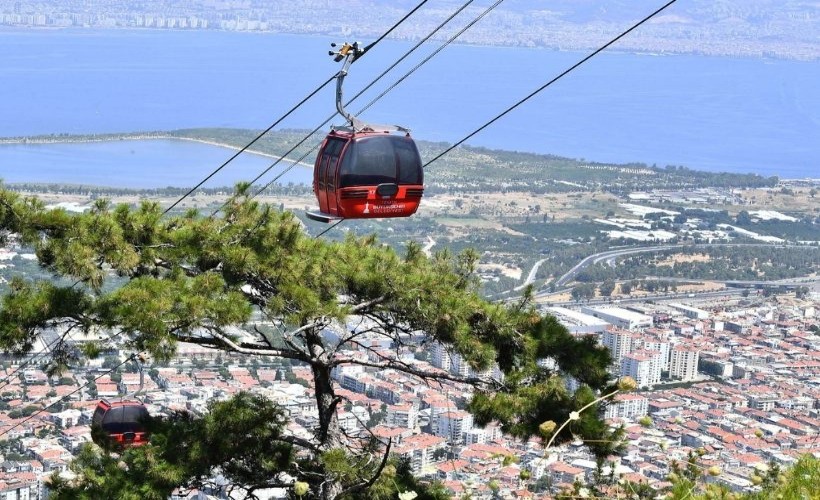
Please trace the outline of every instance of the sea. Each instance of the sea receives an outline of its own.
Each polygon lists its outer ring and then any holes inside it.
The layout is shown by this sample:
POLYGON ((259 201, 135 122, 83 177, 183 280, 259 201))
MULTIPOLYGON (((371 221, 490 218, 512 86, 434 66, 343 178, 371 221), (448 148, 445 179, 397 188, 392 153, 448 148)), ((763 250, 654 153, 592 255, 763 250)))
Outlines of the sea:
MULTIPOLYGON (((681 165, 700 170, 750 173, 785 178, 820 177, 820 63, 794 60, 609 52, 596 56, 468 140, 468 145, 556 155, 599 162, 681 165)), ((320 36, 241 32, 102 29, 5 29, 0 29, 0 137, 64 134, 125 133, 207 127, 266 128, 341 68, 327 54, 330 43, 344 40, 320 36)), ((585 57, 587 53, 528 48, 450 45, 416 71, 408 73, 441 43, 428 42, 347 107, 366 121, 408 126, 416 139, 445 143, 457 142, 585 57)), ((226 148, 181 141, 151 140, 101 143, 0 145, 0 177, 6 182, 58 182, 140 187, 191 186, 199 181, 234 153, 226 148)), ((385 40, 353 65, 344 85, 345 99, 355 95, 411 47, 412 42, 385 40)), ((331 82, 276 128, 313 129, 335 112, 335 88, 331 82)), ((208 185, 227 185, 253 177, 272 162, 269 158, 245 154, 208 185)), ((309 182, 309 168, 295 167, 282 182, 309 182)))

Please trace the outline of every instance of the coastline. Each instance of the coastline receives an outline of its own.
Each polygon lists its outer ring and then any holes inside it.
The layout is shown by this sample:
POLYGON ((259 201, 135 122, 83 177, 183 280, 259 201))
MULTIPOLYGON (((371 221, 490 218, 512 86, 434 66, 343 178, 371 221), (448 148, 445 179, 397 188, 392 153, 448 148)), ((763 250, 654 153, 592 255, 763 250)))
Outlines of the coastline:
MULTIPOLYGON (((259 156, 288 162, 296 166, 313 169, 314 165, 308 163, 296 161, 285 157, 250 149, 246 149, 245 152, 259 156)), ((189 137, 175 137, 169 136, 161 139, 182 140, 230 149, 236 151, 240 151, 240 147, 208 140, 189 137)))

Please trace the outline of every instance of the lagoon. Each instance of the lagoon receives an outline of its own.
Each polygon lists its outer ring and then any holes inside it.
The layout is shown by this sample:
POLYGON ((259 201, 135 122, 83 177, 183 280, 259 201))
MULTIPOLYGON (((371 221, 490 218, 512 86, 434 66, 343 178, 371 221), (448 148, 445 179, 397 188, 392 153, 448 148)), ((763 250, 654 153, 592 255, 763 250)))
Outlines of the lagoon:
MULTIPOLYGON (((36 144, 0 144, 0 177, 6 183, 53 183, 138 188, 190 187, 205 177, 235 153, 233 149, 182 140, 153 139, 149 140, 124 140, 104 142, 36 144)), ((206 183, 203 187, 230 187, 240 181, 250 181, 276 160, 267 156, 246 153, 238 157, 206 183)), ((310 184, 312 180, 312 169, 302 166, 294 166, 278 180, 279 184, 310 184)), ((293 164, 282 162, 258 182, 265 183, 293 164)))

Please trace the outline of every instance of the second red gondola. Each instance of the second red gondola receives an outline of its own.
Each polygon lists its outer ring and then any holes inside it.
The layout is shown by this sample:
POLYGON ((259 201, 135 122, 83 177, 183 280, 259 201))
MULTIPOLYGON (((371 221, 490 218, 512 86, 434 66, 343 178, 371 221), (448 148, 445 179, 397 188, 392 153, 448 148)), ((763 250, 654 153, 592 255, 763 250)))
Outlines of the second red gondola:
POLYGON ((96 434, 95 430, 101 432, 114 442, 121 445, 140 446, 148 441, 149 435, 146 428, 150 417, 149 413, 145 405, 138 401, 122 401, 110 403, 106 400, 101 400, 96 407, 92 420, 92 437, 96 434))

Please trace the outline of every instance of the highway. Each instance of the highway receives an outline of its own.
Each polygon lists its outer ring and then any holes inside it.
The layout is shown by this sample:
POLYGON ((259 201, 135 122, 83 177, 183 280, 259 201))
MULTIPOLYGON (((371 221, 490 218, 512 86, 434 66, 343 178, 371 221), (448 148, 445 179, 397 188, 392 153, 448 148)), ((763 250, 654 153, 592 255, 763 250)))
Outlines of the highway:
POLYGON ((738 297, 742 295, 745 290, 736 288, 713 291, 689 293, 670 292, 647 295, 632 297, 608 298, 601 298, 579 301, 565 301, 555 302, 549 301, 549 297, 554 294, 544 293, 539 293, 535 295, 535 299, 536 303, 554 306, 577 306, 581 304, 586 305, 617 305, 653 301, 669 301, 673 300, 677 301, 696 300, 738 297))

